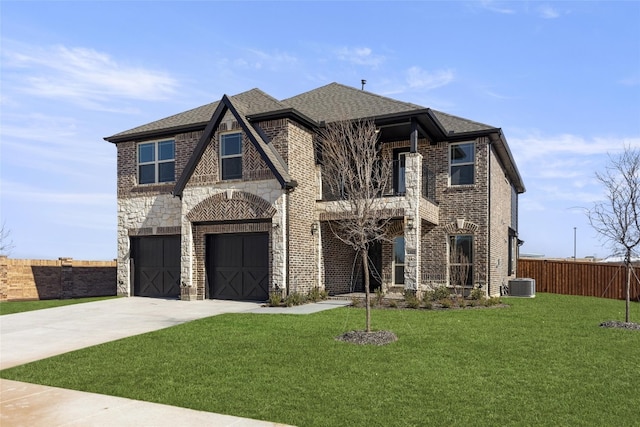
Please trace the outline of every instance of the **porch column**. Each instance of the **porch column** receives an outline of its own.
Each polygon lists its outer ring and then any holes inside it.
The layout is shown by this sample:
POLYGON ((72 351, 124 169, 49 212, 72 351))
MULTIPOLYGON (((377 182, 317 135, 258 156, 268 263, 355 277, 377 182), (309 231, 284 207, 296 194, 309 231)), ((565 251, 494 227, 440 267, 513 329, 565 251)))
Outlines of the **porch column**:
POLYGON ((405 211, 405 225, 404 229, 405 243, 405 288, 410 290, 419 291, 421 278, 421 219, 419 211, 421 199, 422 177, 422 155, 416 152, 406 154, 405 161, 405 172, 406 192, 405 197, 408 205, 405 211))
POLYGON ((193 277, 194 273, 194 268, 193 247, 194 241, 193 228, 192 224, 183 211, 182 217, 181 232, 181 275, 180 282, 181 300, 189 301, 193 301, 197 300, 197 287, 193 277))

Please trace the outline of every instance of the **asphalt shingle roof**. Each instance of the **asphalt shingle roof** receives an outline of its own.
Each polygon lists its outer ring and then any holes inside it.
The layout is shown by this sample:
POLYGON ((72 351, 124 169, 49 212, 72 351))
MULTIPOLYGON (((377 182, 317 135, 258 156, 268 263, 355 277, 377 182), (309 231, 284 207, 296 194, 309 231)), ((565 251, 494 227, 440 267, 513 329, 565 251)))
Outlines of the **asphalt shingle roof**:
MULTIPOLYGON (((426 107, 393 99, 336 83, 331 83, 321 87, 281 101, 274 98, 257 88, 229 97, 248 116, 279 111, 291 108, 319 123, 368 118, 416 111, 427 111, 426 107)), ((105 139, 109 140, 187 127, 205 126, 218 105, 217 101, 118 133, 105 139)), ((452 131, 458 133, 488 130, 493 130, 495 127, 473 121, 438 111, 429 109, 440 123, 446 132, 452 131)))
POLYGON ((332 83, 321 87, 281 101, 282 102, 311 118, 319 122, 324 121, 328 123, 341 120, 352 120, 425 109, 425 107, 392 99, 337 83, 332 83))
MULTIPOLYGON (((160 131, 188 126, 196 126, 201 125, 204 127, 211 117, 220 102, 218 101, 211 103, 149 123, 116 134, 105 139, 117 138, 130 135, 135 135, 160 131)), ((248 115, 280 110, 287 107, 271 96, 256 88, 230 97, 234 104, 240 106, 248 115)))

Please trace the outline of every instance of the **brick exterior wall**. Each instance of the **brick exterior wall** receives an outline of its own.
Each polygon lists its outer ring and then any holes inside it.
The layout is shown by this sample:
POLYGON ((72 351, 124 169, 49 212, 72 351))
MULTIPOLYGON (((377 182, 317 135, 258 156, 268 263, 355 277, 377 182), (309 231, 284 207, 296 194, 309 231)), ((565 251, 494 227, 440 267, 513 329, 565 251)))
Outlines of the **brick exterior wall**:
POLYGON ((315 219, 316 188, 315 150, 312 132, 293 122, 288 122, 287 133, 289 160, 289 172, 292 178, 297 181, 298 185, 295 190, 289 193, 289 254, 289 290, 302 293, 306 293, 318 284, 318 256, 317 252, 319 235, 312 230, 315 219))
MULTIPOLYGON (((499 295, 501 284, 508 279, 508 228, 513 221, 513 209, 517 209, 517 204, 512 207, 512 189, 505 177, 505 172, 495 154, 490 152, 489 138, 480 138, 475 141, 475 181, 473 185, 449 186, 449 143, 432 143, 424 138, 419 140, 418 151, 423 157, 422 162, 433 172, 436 182, 435 204, 428 205, 432 211, 425 215, 421 203, 420 244, 420 286, 426 288, 448 283, 448 239, 450 235, 465 234, 474 236, 474 285, 483 287, 489 295, 499 295), (489 182, 491 182, 491 206, 489 206, 489 182), (437 221, 432 217, 437 210, 437 221)), ((323 242, 325 273, 325 286, 329 289, 337 288, 336 277, 351 277, 352 263, 332 262, 340 259, 340 251, 335 249, 335 244, 323 242)), ((392 243, 388 241, 382 244, 382 267, 383 289, 390 289, 393 284, 392 264, 393 254, 392 243)), ((383 158, 390 162, 394 149, 409 147, 409 140, 386 143, 383 149, 383 158)), ((395 221, 389 224, 389 239, 405 233, 403 221, 395 221)), ((400 212, 405 218, 408 213, 404 204, 400 212)), ((328 238, 323 225, 323 240, 328 238)), ((341 290, 350 287, 342 284, 341 290)), ((332 205, 323 202, 327 207, 332 205)))
POLYGON ((509 280, 516 277, 516 258, 513 259, 514 270, 512 275, 508 275, 509 251, 509 228, 513 226, 517 232, 517 225, 512 223, 512 210, 517 209, 517 203, 512 207, 512 188, 498 159, 492 149, 490 159, 490 187, 491 191, 490 198, 491 207, 489 249, 490 256, 489 267, 490 287, 488 291, 490 295, 500 295, 501 286, 507 285, 509 280))
MULTIPOLYGON (((153 235, 169 231, 182 234, 181 283, 189 289, 182 294, 187 300, 208 298, 205 273, 206 233, 269 232, 271 290, 288 284, 289 292, 307 292, 316 285, 332 294, 362 290, 361 266, 354 259, 355 253, 332 234, 327 222, 341 217, 340 204, 326 199, 318 201, 321 172, 315 162, 314 136, 312 131, 289 119, 263 121, 259 125, 288 167, 288 173, 299 185, 287 194, 282 190, 267 164, 245 135, 243 139, 243 179, 220 181, 219 150, 220 133, 240 129, 232 115, 228 112, 212 137, 183 192, 182 200, 169 195, 175 183, 137 186, 136 141, 118 143, 118 294, 128 295, 131 289, 129 239, 131 235, 153 235), (237 223, 222 224, 230 219, 237 223)), ((412 239, 404 261, 414 260, 419 273, 416 282, 408 281, 419 289, 448 282, 448 237, 455 234, 471 234, 474 238, 474 283, 483 287, 491 295, 499 294, 500 287, 508 278, 508 228, 512 224, 517 204, 512 201, 512 189, 496 156, 491 152, 489 138, 478 138, 475 142, 475 181, 473 185, 449 186, 449 144, 420 139, 412 167, 427 166, 435 180, 435 200, 429 201, 413 191, 410 196, 381 198, 381 206, 394 221, 389 224, 389 237, 411 231, 416 238, 412 239), (411 229, 404 228, 409 222, 413 224, 411 229)), ((190 132, 176 135, 176 179, 181 175, 203 132, 190 132)), ((382 244, 382 267, 383 289, 392 286, 392 246, 390 241, 382 244)), ((391 162, 394 149, 409 147, 408 135, 406 140, 384 143, 383 158, 391 162)), ((420 179, 406 178, 421 194, 420 179)))
POLYGON ((320 233, 322 239, 323 271, 324 281, 324 289, 331 295, 353 292, 363 292, 362 269, 359 256, 356 260, 356 252, 351 248, 342 242, 334 235, 328 222, 321 222, 320 233))
POLYGON ((10 259, 5 256, 0 256, 0 300, 35 300, 75 298, 106 296, 116 295, 116 261, 82 261, 69 258, 62 258, 55 260, 10 259))

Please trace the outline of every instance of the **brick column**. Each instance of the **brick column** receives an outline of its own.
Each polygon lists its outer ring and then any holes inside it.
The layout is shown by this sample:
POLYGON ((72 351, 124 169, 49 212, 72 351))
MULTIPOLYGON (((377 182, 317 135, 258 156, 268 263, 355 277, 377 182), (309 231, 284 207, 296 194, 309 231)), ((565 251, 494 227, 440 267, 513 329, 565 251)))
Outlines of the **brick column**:
POLYGON ((405 159, 405 172, 406 192, 405 196, 408 203, 408 207, 405 211, 405 222, 404 226, 405 246, 405 289, 418 291, 420 287, 421 273, 421 225, 420 210, 422 179, 422 155, 419 153, 407 153, 405 159))
POLYGON ((61 271, 60 276, 60 293, 59 297, 62 299, 69 299, 73 297, 73 289, 74 285, 73 274, 72 258, 59 258, 61 271))

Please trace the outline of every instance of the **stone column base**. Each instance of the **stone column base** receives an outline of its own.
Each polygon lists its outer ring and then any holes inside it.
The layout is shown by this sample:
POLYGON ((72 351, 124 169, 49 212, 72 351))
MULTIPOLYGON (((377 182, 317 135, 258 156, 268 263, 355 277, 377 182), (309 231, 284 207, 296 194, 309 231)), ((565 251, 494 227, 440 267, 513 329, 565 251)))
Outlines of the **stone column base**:
POLYGON ((196 287, 192 286, 183 286, 185 287, 181 287, 181 292, 180 299, 186 301, 193 301, 197 300, 197 291, 196 287))

